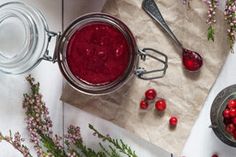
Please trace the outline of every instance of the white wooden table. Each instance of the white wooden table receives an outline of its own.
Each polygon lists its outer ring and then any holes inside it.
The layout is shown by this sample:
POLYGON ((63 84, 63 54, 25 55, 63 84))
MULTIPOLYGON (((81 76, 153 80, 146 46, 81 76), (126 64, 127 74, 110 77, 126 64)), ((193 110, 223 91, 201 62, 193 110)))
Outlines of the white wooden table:
MULTIPOLYGON (((44 60, 32 71, 23 75, 16 75, 18 76, 0 74, 0 84, 1 88, 0 93, 0 131, 4 134, 8 134, 10 129, 14 132, 19 131, 26 140, 28 146, 32 146, 29 142, 29 135, 26 129, 25 116, 22 106, 23 94, 29 91, 29 86, 24 78, 30 73, 41 83, 41 91, 48 108, 54 125, 53 128, 54 132, 62 136, 67 129, 67 126, 71 124, 78 125, 81 127, 82 135, 87 145, 96 148, 97 141, 93 137, 92 133, 88 128, 88 123, 95 125, 97 129, 101 130, 106 134, 108 133, 114 137, 120 138, 124 138, 126 142, 132 146, 140 156, 153 157, 161 155, 163 157, 170 157, 170 155, 161 150, 156 150, 157 147, 142 140, 136 137, 124 130, 108 122, 93 116, 60 101, 64 81, 57 64, 53 64, 44 60)), ((106 0, 31 0, 19 0, 38 9, 43 13, 48 23, 50 30, 56 32, 61 31, 73 20, 80 15, 89 12, 100 11, 106 0)), ((0 144, 0 156, 9 157, 17 157, 23 156, 4 142, 0 144)), ((0 5, 10 1, 8 0, 0 0, 0 5)), ((53 43, 50 44, 49 50, 53 51, 53 43)))
MULTIPOLYGON (((3 134, 8 134, 10 128, 13 132, 18 131, 27 139, 28 135, 26 128, 26 124, 24 120, 25 116, 24 111, 22 108, 23 93, 29 92, 29 86, 25 79, 25 78, 29 73, 22 75, 12 76, 0 74, 0 82, 1 86, 0 97, 0 129, 3 134)), ((44 96, 44 99, 48 105, 54 125, 54 129, 58 134, 62 135, 63 131, 63 107, 62 103, 59 99, 61 94, 62 88, 62 77, 60 73, 57 65, 47 62, 41 62, 41 64, 32 71, 30 72, 37 80, 41 82, 41 90, 44 96)), ((26 0, 22 1, 39 9, 46 17, 49 27, 53 30, 58 31, 62 31, 62 25, 61 21, 62 17, 62 0, 55 0, 51 1, 45 0, 26 0)), ((0 146, 0 156, 13 157, 22 156, 11 147, 3 142, 0 146)), ((6 0, 0 0, 0 4, 10 2, 6 0)), ((52 49, 52 47, 49 48, 52 49)))

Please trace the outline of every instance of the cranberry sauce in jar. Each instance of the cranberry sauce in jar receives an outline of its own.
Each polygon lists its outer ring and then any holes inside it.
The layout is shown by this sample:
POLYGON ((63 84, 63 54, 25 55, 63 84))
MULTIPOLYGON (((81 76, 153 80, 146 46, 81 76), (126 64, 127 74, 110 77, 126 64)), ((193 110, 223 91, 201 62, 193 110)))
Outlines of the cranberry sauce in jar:
POLYGON ((122 32, 111 24, 103 22, 91 22, 75 31, 68 43, 66 55, 68 65, 71 72, 76 78, 88 84, 95 85, 103 85, 108 84, 116 80, 125 73, 126 70, 129 65, 130 53, 129 46, 127 40, 122 32))
POLYGON ((61 35, 60 33, 56 43, 56 47, 54 56, 57 60, 60 69, 67 82, 76 90, 82 93, 95 96, 108 94, 115 91, 124 85, 134 76, 138 65, 139 57, 139 53, 134 36, 127 26, 120 20, 112 16, 101 13, 94 13, 81 16, 71 23, 61 35))

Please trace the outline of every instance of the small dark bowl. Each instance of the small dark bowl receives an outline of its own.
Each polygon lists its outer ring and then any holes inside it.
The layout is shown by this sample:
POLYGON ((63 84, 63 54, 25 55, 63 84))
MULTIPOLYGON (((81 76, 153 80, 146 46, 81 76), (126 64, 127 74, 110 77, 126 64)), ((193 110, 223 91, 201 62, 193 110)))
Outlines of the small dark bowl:
POLYGON ((216 135, 221 141, 230 146, 235 147, 236 147, 236 141, 233 136, 228 133, 225 129, 224 118, 222 114, 227 105, 227 102, 232 99, 236 99, 236 85, 232 85, 224 89, 218 94, 213 102, 211 109, 210 115, 211 121, 211 127, 216 135))

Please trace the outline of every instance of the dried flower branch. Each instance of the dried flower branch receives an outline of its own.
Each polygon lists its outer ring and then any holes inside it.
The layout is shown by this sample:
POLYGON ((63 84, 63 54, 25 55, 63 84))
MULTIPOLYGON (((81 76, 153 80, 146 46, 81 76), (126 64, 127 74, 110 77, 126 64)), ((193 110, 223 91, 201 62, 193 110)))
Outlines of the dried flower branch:
MULTIPOLYGON (((89 128, 94 131, 94 135, 96 135, 96 136, 104 141, 106 141, 113 145, 114 147, 124 154, 125 154, 130 157, 137 157, 137 154, 136 156, 135 151, 132 151, 130 147, 125 144, 124 143, 120 138, 120 140, 111 138, 109 135, 103 136, 105 135, 103 135, 99 132, 90 124, 89 123, 89 128)), ((113 149, 112 147, 109 148, 113 149)))
MULTIPOLYGON (((232 49, 236 38, 236 1, 234 0, 226 0, 226 4, 224 13, 225 19, 228 25, 227 34, 229 41, 230 48, 232 49)), ((208 40, 210 40, 214 41, 215 39, 215 30, 214 25, 216 22, 216 10, 219 4, 219 0, 203 0, 207 5, 208 6, 207 19, 206 21, 209 26, 208 29, 207 34, 208 40)), ((190 4, 191 0, 183 0, 183 4, 186 5, 188 5, 190 8, 190 4)))
MULTIPOLYGON (((97 152, 90 148, 87 148, 84 144, 80 132, 80 128, 72 125, 68 127, 67 133, 63 138, 53 133, 52 128, 52 122, 49 116, 48 109, 42 99, 42 96, 39 92, 40 83, 34 83, 35 79, 30 75, 26 78, 31 86, 31 94, 24 94, 23 107, 25 110, 26 116, 27 128, 30 134, 30 139, 33 144, 36 151, 38 157, 122 157, 117 151, 118 150, 129 157, 137 157, 134 151, 132 151, 130 147, 124 144, 122 140, 113 139, 109 136, 105 136, 100 133, 89 123, 89 128, 93 130, 96 135, 104 141, 107 141, 115 147, 110 146, 108 151, 100 142, 99 144, 102 150, 97 152)), ((11 130, 9 136, 3 136, 0 131, 0 142, 5 141, 13 146, 17 150, 25 157, 33 157, 30 153, 28 148, 21 143, 25 140, 21 138, 21 135, 17 132, 12 136, 11 130)))
POLYGON ((215 30, 213 26, 214 23, 215 25, 216 21, 216 10, 219 3, 218 0, 204 0, 204 1, 208 6, 208 16, 207 21, 206 21, 209 26, 208 29, 208 40, 210 40, 214 41, 215 30))
POLYGON ((32 155, 30 153, 28 148, 23 144, 21 143, 24 142, 24 139, 22 139, 20 133, 18 132, 15 133, 13 137, 11 132, 10 130, 10 135, 8 136, 3 136, 1 132, 0 135, 0 142, 4 141, 10 144, 11 145, 17 150, 25 157, 32 157, 32 155))
POLYGON ((27 128, 30 134, 30 138, 33 143, 38 156, 41 157, 48 156, 65 157, 65 153, 61 144, 61 137, 57 135, 53 136, 52 126, 52 122, 49 116, 49 113, 47 108, 42 100, 42 96, 39 92, 39 88, 40 84, 38 83, 34 83, 35 80, 30 75, 26 78, 27 80, 31 86, 31 94, 24 94, 23 107, 25 109, 26 117, 27 128), (44 151, 45 148, 48 151, 44 151))
POLYGON ((227 20, 228 28, 227 30, 229 42, 230 44, 230 48, 232 48, 235 40, 236 26, 236 1, 234 0, 227 0, 226 3, 225 11, 224 12, 226 22, 227 20))
MULTIPOLYGON (((52 128, 52 122, 50 118, 48 109, 42 99, 42 95, 39 92, 40 83, 35 83, 35 79, 29 75, 26 79, 31 86, 31 94, 24 94, 23 107, 25 110, 26 116, 27 128, 30 134, 30 139, 33 143, 38 157, 121 157, 117 150, 121 153, 125 154, 129 157, 137 157, 134 151, 132 151, 130 147, 124 144, 122 140, 115 140, 108 136, 105 136, 100 133, 91 125, 88 125, 99 137, 113 145, 115 147, 109 146, 109 150, 105 149, 101 143, 99 143, 101 150, 97 152, 90 148, 87 148, 84 144, 80 132, 80 128, 72 125, 68 127, 67 133, 63 138, 53 133, 52 128)), ((23 157, 29 157, 28 155, 23 157)))

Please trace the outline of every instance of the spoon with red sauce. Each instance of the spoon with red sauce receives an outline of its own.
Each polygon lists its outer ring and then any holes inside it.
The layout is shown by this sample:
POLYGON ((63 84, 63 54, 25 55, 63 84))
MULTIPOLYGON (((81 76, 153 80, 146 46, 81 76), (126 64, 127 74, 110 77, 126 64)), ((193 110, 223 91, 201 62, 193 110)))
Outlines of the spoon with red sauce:
POLYGON ((184 66, 188 71, 195 72, 199 71, 203 64, 203 60, 200 54, 194 51, 184 48, 180 41, 177 38, 166 23, 159 10, 154 0, 143 0, 142 7, 150 17, 154 19, 173 40, 181 49, 182 53, 181 52, 182 58, 182 62, 184 66))

